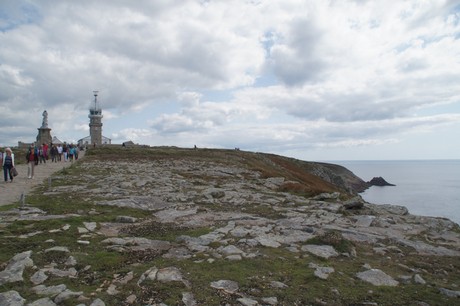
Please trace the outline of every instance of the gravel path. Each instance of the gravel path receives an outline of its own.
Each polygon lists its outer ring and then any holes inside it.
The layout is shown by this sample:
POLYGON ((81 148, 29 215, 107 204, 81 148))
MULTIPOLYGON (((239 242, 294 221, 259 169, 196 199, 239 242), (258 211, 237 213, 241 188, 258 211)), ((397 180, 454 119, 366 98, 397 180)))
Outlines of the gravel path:
MULTIPOLYGON (((71 166, 72 162, 62 162, 52 163, 50 159, 46 164, 39 164, 35 166, 34 174, 34 179, 28 179, 27 174, 28 168, 27 164, 22 164, 15 166, 18 172, 18 176, 14 178, 13 183, 4 183, 3 169, 0 168, 1 172, 0 189, 0 206, 5 205, 12 204, 19 201, 23 192, 26 196, 30 192, 37 186, 43 183, 52 174, 65 168, 71 166)), ((84 151, 79 151, 79 159, 84 158, 84 151)))

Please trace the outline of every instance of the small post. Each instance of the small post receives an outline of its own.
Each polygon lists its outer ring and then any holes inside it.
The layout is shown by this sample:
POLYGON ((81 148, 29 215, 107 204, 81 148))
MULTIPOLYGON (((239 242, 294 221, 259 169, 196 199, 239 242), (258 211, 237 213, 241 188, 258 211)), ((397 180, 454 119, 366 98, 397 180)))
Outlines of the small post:
POLYGON ((48 181, 49 188, 51 188, 52 178, 50 177, 49 176, 48 181))
POLYGON ((25 205, 25 194, 26 193, 22 192, 20 197, 20 201, 21 207, 22 209, 25 205))

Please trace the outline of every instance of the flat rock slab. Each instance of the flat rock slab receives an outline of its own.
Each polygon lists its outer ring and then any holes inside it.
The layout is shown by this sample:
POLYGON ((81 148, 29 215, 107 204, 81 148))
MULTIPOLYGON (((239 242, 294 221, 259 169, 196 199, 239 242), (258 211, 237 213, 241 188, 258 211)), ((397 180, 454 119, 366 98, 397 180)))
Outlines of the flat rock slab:
POLYGON ((51 299, 47 297, 45 297, 37 300, 29 304, 26 305, 28 306, 53 306, 57 305, 51 299))
POLYGON ((354 225, 358 227, 367 227, 371 226, 371 225, 375 218, 375 216, 363 215, 359 216, 354 217, 354 218, 356 221, 354 225))
POLYGON ((262 235, 255 238, 262 246, 268 247, 277 248, 281 246, 281 244, 273 238, 273 235, 262 235))
POLYGON ((23 281, 23 272, 26 267, 33 266, 33 262, 31 258, 32 251, 27 251, 18 254, 13 257, 9 262, 5 269, 0 272, 0 285, 3 285, 7 283, 15 282, 19 281, 23 281))
POLYGON ((26 300, 20 296, 20 294, 16 291, 12 290, 2 293, 0 293, 0 305, 19 306, 25 305, 24 304, 26 300))
POLYGON ((360 279, 376 286, 397 286, 399 283, 390 276, 378 269, 371 269, 366 271, 357 273, 356 276, 360 279))
POLYGON ((161 282, 181 282, 188 287, 189 285, 188 281, 184 279, 181 272, 178 268, 174 267, 168 267, 157 270, 156 279, 161 282))
POLYGON ((67 289, 66 285, 62 284, 58 285, 52 286, 39 285, 31 288, 32 291, 38 295, 55 296, 63 292, 67 289))
POLYGON ((439 288, 440 293, 444 295, 449 297, 453 297, 460 298, 460 291, 448 290, 450 289, 443 288, 439 288))
POLYGON ((312 254, 319 257, 326 259, 340 255, 338 253, 332 246, 328 245, 305 245, 303 246, 302 246, 301 250, 312 254))
POLYGON ((321 279, 326 280, 329 276, 331 273, 335 272, 335 269, 331 267, 317 267, 314 273, 315 276, 321 279))
POLYGON ((171 245, 168 241, 157 240, 153 240, 145 238, 131 237, 127 237, 123 238, 109 238, 102 241, 101 243, 106 244, 115 245, 123 247, 127 249, 138 250, 146 250, 151 249, 158 250, 162 251, 170 249, 171 245))
POLYGON ((238 291, 239 287, 238 283, 234 281, 228 280, 218 280, 220 281, 211 282, 211 287, 217 289, 222 290, 228 293, 232 294, 238 291))
POLYGON ((92 232, 96 229, 97 225, 97 223, 95 222, 83 222, 84 225, 87 230, 92 232))
POLYGON ((70 251, 67 247, 61 246, 56 246, 45 250, 45 253, 52 252, 52 251, 57 252, 69 253, 70 251))

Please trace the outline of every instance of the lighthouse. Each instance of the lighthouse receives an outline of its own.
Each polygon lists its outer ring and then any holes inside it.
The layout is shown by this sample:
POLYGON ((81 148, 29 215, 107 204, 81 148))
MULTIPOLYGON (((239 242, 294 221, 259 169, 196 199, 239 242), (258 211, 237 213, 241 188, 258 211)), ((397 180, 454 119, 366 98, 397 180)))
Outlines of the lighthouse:
POLYGON ((102 115, 102 111, 97 100, 98 95, 98 91, 93 91, 94 95, 94 105, 91 105, 88 116, 90 120, 89 126, 90 130, 91 145, 98 146, 102 145, 102 120, 103 116, 102 115))

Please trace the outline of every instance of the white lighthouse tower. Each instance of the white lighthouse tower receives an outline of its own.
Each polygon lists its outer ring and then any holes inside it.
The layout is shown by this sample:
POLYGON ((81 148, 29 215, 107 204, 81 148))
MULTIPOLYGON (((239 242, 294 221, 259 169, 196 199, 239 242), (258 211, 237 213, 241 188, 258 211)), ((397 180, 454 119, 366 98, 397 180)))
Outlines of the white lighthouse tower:
POLYGON ((90 120, 89 126, 90 130, 90 132, 91 144, 95 146, 100 146, 102 143, 102 117, 103 119, 101 107, 99 105, 97 100, 98 92, 99 91, 93 91, 94 95, 94 106, 91 106, 89 110, 89 114, 88 116, 90 120))

